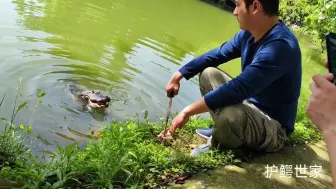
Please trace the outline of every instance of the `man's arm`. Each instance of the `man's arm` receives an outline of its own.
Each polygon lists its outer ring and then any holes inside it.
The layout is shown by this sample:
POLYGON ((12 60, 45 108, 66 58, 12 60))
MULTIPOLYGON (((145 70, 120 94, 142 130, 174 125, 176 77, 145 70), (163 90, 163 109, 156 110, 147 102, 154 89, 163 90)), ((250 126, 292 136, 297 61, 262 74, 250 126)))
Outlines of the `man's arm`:
POLYGON ((286 72, 292 69, 289 61, 288 60, 291 55, 291 49, 288 44, 282 41, 277 41, 269 44, 257 54, 252 63, 246 67, 244 71, 240 75, 226 83, 222 85, 216 89, 207 93, 204 97, 205 102, 210 109, 213 110, 226 106, 234 104, 240 103, 244 100, 249 98, 253 96, 266 87, 271 83, 281 76, 286 72))
POLYGON ((335 149, 336 143, 336 133, 334 130, 334 133, 329 132, 327 133, 323 133, 324 139, 326 143, 327 147, 327 149, 329 156, 331 167, 332 177, 333 181, 333 185, 336 189, 336 147, 335 149))
POLYGON ((290 64, 287 60, 290 54, 291 49, 289 47, 286 43, 281 41, 277 41, 262 50, 262 52, 258 53, 253 61, 239 76, 224 84, 218 88, 208 93, 203 97, 197 101, 183 109, 183 110, 180 112, 188 117, 226 106, 242 102, 244 100, 254 95, 260 91, 282 75, 287 71, 291 69, 290 64))
MULTIPOLYGON (((329 156, 330 160, 333 184, 333 187, 336 188, 336 151, 335 147, 336 143, 336 118, 334 114, 334 110, 336 106, 336 99, 334 98, 336 95, 336 88, 332 81, 335 77, 333 73, 328 73, 323 76, 318 74, 314 74, 312 78, 313 82, 310 87, 312 93, 308 102, 306 111, 308 116, 311 120, 314 125, 322 132, 324 139, 327 145, 327 149, 329 156)), ((328 63, 326 61, 326 68, 328 63)))
POLYGON ((233 59, 237 58, 241 56, 241 43, 243 39, 244 31, 240 31, 232 38, 227 42, 223 43, 221 46, 211 50, 204 54, 194 59, 179 69, 179 71, 183 76, 184 78, 188 80, 208 67, 216 67, 221 64, 229 61, 233 59))

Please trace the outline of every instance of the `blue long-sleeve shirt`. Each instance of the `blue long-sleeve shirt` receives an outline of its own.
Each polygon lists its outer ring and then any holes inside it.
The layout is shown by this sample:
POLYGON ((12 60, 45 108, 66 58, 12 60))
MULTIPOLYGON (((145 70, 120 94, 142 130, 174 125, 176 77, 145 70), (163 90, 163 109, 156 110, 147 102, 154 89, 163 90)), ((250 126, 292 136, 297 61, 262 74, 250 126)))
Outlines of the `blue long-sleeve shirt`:
POLYGON ((295 36, 286 26, 282 21, 268 32, 256 43, 254 43, 254 38, 249 32, 242 30, 227 42, 216 48, 192 60, 179 69, 184 78, 188 80, 208 67, 216 67, 230 60, 241 57, 242 65, 242 70, 241 74, 224 84, 206 94, 204 98, 206 104, 212 110, 239 103, 246 99, 272 118, 276 120, 290 133, 294 131, 294 126, 297 112, 298 100, 300 93, 302 76, 301 59, 301 52, 299 44, 295 36))

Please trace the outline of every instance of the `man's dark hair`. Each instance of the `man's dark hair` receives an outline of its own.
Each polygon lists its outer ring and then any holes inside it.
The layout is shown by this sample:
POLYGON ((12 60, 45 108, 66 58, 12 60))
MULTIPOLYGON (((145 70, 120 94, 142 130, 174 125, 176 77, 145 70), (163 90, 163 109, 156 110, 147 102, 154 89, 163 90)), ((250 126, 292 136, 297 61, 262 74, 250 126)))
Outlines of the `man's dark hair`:
MULTIPOLYGON (((269 16, 278 16, 279 12, 279 0, 257 0, 262 4, 265 14, 269 16)), ((254 1, 255 0, 245 0, 246 8, 248 8, 254 1)))

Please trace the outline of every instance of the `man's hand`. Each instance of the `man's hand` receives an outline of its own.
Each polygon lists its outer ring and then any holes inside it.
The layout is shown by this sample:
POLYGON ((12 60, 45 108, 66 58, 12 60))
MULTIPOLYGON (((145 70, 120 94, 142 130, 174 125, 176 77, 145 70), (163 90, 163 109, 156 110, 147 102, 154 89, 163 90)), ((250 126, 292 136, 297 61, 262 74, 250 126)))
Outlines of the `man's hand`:
MULTIPOLYGON (((307 109, 307 113, 310 118, 315 125, 321 130, 324 137, 326 143, 330 161, 332 172, 333 187, 336 187, 336 147, 335 149, 336 141, 336 117, 334 111, 336 108, 336 86, 331 82, 335 76, 331 73, 327 73, 324 77, 320 75, 314 75, 313 78, 314 82, 311 86, 312 95, 308 104, 307 109)), ((323 64, 327 67, 329 66, 327 61, 323 64)))
POLYGON ((182 112, 177 115, 173 120, 170 127, 166 130, 162 131, 158 136, 160 138, 165 138, 170 137, 175 138, 175 132, 177 128, 182 128, 189 120, 190 116, 186 114, 186 113, 182 111, 182 112))
MULTIPOLYGON (((323 133, 336 132, 336 117, 334 113, 336 106, 336 86, 331 82, 334 76, 333 74, 329 73, 324 76, 318 75, 313 75, 313 82, 310 87, 312 92, 310 99, 307 106, 307 113, 309 117, 312 121, 323 133)), ((327 63, 324 64, 327 66, 327 63)))
POLYGON ((210 111, 204 100, 204 97, 201 98, 201 99, 188 106, 181 111, 173 120, 171 126, 169 130, 171 135, 174 137, 175 132, 177 128, 182 128, 189 120, 191 116, 206 112, 210 111))
POLYGON ((175 72, 169 81, 166 86, 166 90, 168 98, 169 97, 173 97, 171 96, 172 92, 174 92, 174 96, 176 96, 178 94, 180 86, 180 81, 183 77, 181 73, 180 72, 176 72, 176 74, 175 72))
POLYGON ((173 120, 171 124, 171 127, 169 128, 169 132, 174 139, 175 137, 175 132, 177 128, 181 128, 189 121, 190 117, 189 115, 182 111, 182 112, 177 115, 173 120))

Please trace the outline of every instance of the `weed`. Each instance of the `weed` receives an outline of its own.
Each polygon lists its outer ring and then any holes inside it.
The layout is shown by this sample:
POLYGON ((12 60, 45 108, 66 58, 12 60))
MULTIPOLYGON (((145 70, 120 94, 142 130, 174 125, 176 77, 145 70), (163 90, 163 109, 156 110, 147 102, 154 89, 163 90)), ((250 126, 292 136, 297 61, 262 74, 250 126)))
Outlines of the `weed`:
POLYGON ((16 107, 16 103, 20 93, 18 87, 11 121, 6 123, 5 131, 0 135, 0 151, 1 159, 0 163, 1 167, 0 176, 21 184, 26 188, 133 188, 137 186, 148 188, 156 188, 174 181, 181 176, 193 174, 201 170, 213 168, 217 166, 233 162, 233 155, 229 152, 212 152, 203 157, 193 158, 190 157, 190 143, 200 144, 202 141, 195 140, 192 131, 197 127, 208 127, 212 122, 208 119, 202 119, 198 117, 194 117, 179 134, 184 138, 188 138, 188 141, 177 140, 169 146, 165 146, 159 143, 156 136, 162 131, 162 123, 159 122, 153 123, 149 121, 148 112, 144 110, 144 121, 127 121, 118 123, 114 121, 104 127, 100 134, 101 138, 98 141, 94 140, 89 140, 87 145, 83 148, 78 148, 77 142, 64 148, 58 146, 57 151, 42 151, 41 154, 48 155, 49 158, 38 162, 37 157, 33 156, 29 148, 24 145, 25 139, 29 136, 32 131, 31 122, 41 100, 45 93, 40 90, 36 91, 37 103, 28 123, 28 127, 22 124, 18 126, 14 126, 14 119, 19 111, 28 105, 27 101, 16 107))

